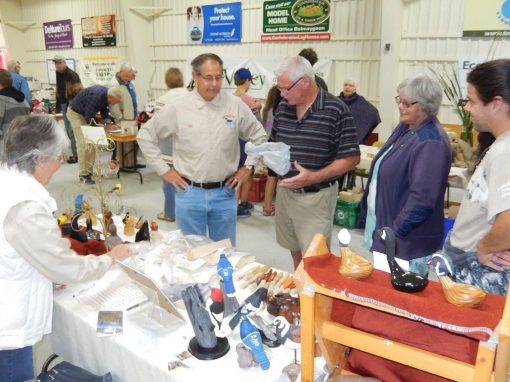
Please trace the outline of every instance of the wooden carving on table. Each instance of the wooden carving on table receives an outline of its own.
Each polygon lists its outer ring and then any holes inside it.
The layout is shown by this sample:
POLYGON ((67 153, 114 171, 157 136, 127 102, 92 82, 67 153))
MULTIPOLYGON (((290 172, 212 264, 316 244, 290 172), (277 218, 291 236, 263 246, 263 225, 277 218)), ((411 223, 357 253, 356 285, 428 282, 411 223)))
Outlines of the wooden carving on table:
POLYGON ((451 276, 453 273, 447 259, 440 254, 434 254, 432 257, 431 262, 442 286, 444 295, 447 301, 453 305, 471 308, 476 308, 482 304, 486 296, 486 292, 476 286, 456 282, 452 280, 451 276))
POLYGON ((348 246, 351 240, 351 236, 348 230, 344 228, 339 231, 338 237, 340 248, 341 261, 338 272, 345 277, 362 280, 367 278, 373 272, 373 266, 370 261, 369 261, 352 251, 348 246))
POLYGON ((377 231, 385 243, 387 260, 391 271, 391 282, 394 288, 397 290, 411 293, 420 291, 424 289, 428 282, 428 279, 416 273, 402 269, 396 261, 396 242, 394 233, 392 229, 388 227, 384 227, 377 231))
POLYGON ((215 334, 215 327, 211 321, 209 312, 203 300, 197 284, 184 289, 181 293, 195 336, 190 341, 188 347, 188 351, 200 360, 211 360, 219 358, 226 354, 229 350, 230 346, 226 338, 217 337, 215 334))

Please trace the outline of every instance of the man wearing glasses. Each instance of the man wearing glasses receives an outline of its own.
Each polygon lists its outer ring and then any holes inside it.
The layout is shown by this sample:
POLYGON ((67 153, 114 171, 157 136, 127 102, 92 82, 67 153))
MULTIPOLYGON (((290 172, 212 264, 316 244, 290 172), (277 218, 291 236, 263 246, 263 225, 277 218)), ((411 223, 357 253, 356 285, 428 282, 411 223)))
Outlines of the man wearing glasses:
POLYGON ((240 98, 221 91, 223 76, 223 63, 220 57, 211 53, 198 55, 191 63, 195 88, 192 92, 171 102, 155 113, 154 117, 146 123, 140 131, 137 138, 140 147, 149 164, 155 168, 157 173, 176 188, 176 220, 178 228, 185 234, 207 235, 215 241, 229 238, 235 245, 236 231, 237 205, 234 188, 242 184, 252 173, 254 163, 248 158, 244 166, 238 168, 240 155, 238 139, 242 138, 255 144, 260 144, 268 140, 264 128, 240 98), (173 138, 173 167, 169 170, 168 164, 163 160, 157 143, 170 136, 173 138))
POLYGON ((453 228, 444 245, 443 252, 450 260, 457 281, 478 286, 492 294, 507 295, 510 272, 510 237, 509 233, 510 223, 510 173, 507 166, 510 160, 510 59, 499 59, 477 65, 469 74, 467 78, 468 85, 467 90, 468 98, 459 102, 470 115, 475 129, 480 132, 490 132, 496 139, 479 164, 471 178, 453 228))
POLYGON ((287 58, 276 71, 277 85, 283 98, 276 111, 270 141, 283 142, 290 146, 291 158, 294 167, 280 180, 276 198, 276 238, 281 246, 290 250, 295 269, 299 264, 303 254, 316 233, 322 233, 330 240, 334 212, 338 193, 338 180, 340 176, 353 169, 359 161, 360 155, 356 130, 351 112, 341 100, 316 85, 312 67, 306 59, 300 56, 287 58))

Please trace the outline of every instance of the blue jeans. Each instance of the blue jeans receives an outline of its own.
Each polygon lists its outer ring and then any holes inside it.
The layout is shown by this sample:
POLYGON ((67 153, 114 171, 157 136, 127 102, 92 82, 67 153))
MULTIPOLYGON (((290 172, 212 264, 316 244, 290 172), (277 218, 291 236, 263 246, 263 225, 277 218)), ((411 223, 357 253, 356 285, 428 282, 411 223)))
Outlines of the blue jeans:
POLYGON ((456 281, 477 286, 489 293, 505 296, 507 294, 510 275, 510 269, 506 267, 505 271, 498 271, 482 264, 478 260, 476 252, 465 252, 453 246, 450 241, 451 230, 446 237, 444 246, 441 252, 450 261, 456 281))
POLYGON ((168 183, 167 181, 163 180, 163 184, 162 187, 164 195, 164 214, 169 217, 174 218, 175 218, 175 189, 172 184, 168 183))
POLYGON ((5 382, 20 382, 32 379, 34 378, 34 370, 32 354, 32 346, 24 347, 24 348, 9 350, 0 350, 0 381, 5 382))
POLYGON ((68 105, 66 104, 61 104, 61 110, 63 115, 64 121, 64 125, 71 144, 72 155, 76 158, 77 158, 77 151, 76 142, 71 124, 68 118, 67 117, 67 111, 68 105))
POLYGON ((185 190, 176 190, 175 198, 176 206, 176 219, 178 228, 186 235, 193 234, 205 236, 208 230, 209 237, 215 241, 221 240, 229 238, 235 246, 236 234, 237 206, 235 194, 235 190, 227 186, 208 190, 192 186, 188 186, 185 190))

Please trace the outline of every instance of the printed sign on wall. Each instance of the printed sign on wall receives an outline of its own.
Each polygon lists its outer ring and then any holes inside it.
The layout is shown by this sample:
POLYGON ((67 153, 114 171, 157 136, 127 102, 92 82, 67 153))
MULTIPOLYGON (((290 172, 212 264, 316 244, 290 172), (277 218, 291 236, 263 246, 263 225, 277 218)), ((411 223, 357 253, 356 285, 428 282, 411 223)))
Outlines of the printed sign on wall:
POLYGON ((100 16, 81 18, 83 47, 93 47, 116 46, 116 30, 115 15, 104 15, 100 16))
MULTIPOLYGON (((48 83, 48 84, 52 85, 56 85, 56 74, 55 65, 52 59, 47 59, 46 61, 47 65, 48 83)), ((66 64, 70 69, 74 71, 76 70, 75 65, 75 60, 72 58, 66 58, 66 64)))
POLYGON ((283 42, 296 41, 319 40, 331 40, 330 28, 331 6, 329 0, 280 0, 278 1, 265 1, 263 4, 263 33, 261 36, 261 42, 283 42))
POLYGON ((66 20, 62 20, 54 21, 43 23, 43 30, 44 34, 45 46, 47 50, 54 49, 58 49, 73 48, 73 43, 72 20, 68 19, 66 20))
POLYGON ((465 4, 465 8, 463 32, 463 37, 510 37, 510 0, 486 0, 482 1, 476 0, 466 0, 465 4))
POLYGON ((189 44, 238 43, 241 41, 241 17, 242 13, 241 6, 241 2, 214 5, 198 6, 192 6, 187 9, 187 40, 189 44))
POLYGON ((81 78, 84 87, 91 86, 97 84, 106 86, 116 73, 119 65, 119 61, 117 56, 88 56, 83 58, 80 60, 81 78))

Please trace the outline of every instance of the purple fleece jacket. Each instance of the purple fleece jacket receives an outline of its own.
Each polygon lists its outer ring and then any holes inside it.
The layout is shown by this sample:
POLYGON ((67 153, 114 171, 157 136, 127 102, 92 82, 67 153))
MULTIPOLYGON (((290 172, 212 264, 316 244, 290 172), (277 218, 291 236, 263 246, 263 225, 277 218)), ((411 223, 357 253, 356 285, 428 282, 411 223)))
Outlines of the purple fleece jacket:
POLYGON ((448 137, 436 117, 430 117, 414 130, 410 130, 408 125, 399 124, 373 161, 367 186, 360 207, 359 225, 363 227, 366 219, 367 199, 374 165, 379 157, 393 144, 391 151, 383 158, 378 174, 376 201, 376 228, 373 234, 373 242, 371 250, 386 253, 384 243, 377 233, 377 229, 387 226, 394 230, 397 241, 397 257, 409 260, 429 255, 442 247, 444 216, 444 198, 451 161, 451 149, 448 137))

